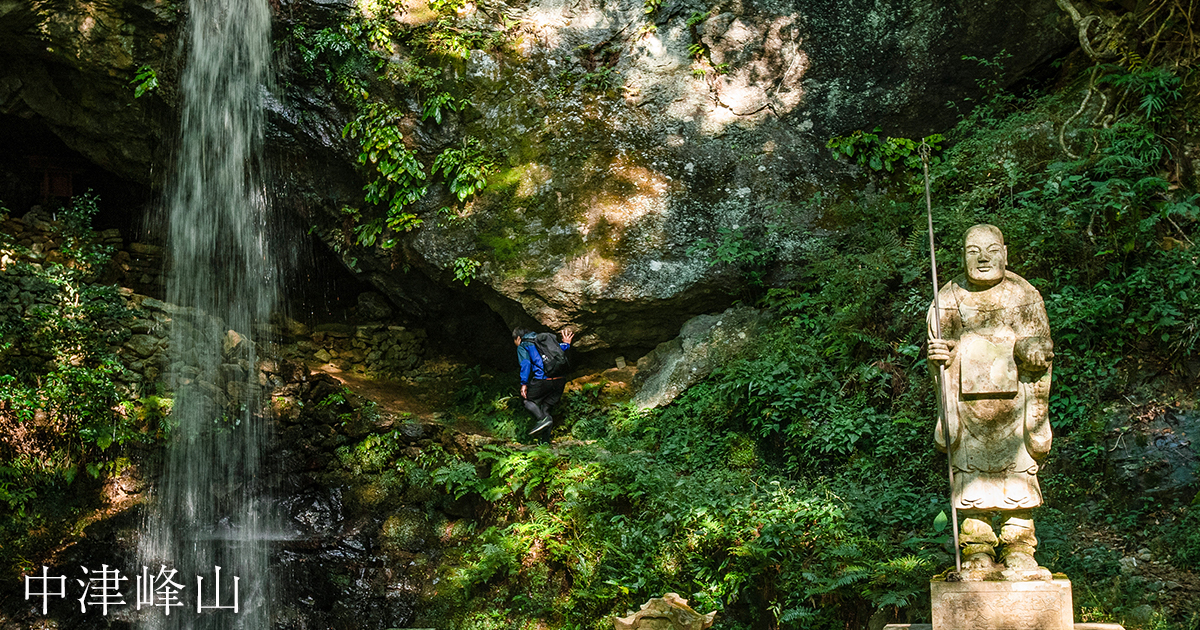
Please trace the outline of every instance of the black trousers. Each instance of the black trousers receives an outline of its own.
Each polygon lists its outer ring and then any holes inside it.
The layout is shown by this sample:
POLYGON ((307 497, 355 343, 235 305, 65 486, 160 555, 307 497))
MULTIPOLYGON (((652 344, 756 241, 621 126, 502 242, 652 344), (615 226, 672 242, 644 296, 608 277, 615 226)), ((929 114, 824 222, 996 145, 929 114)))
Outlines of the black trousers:
POLYGON ((525 408, 539 421, 543 420, 549 413, 551 408, 558 403, 562 395, 566 382, 565 377, 545 380, 533 380, 527 386, 527 396, 523 401, 525 408))

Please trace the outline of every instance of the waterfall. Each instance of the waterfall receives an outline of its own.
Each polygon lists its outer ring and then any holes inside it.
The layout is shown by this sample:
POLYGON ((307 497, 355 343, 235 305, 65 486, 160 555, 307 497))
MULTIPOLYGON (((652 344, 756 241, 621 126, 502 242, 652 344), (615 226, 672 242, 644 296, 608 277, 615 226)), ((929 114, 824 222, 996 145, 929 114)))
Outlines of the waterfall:
POLYGON ((161 480, 154 492, 138 552, 152 579, 163 565, 178 572, 172 581, 185 586, 177 595, 183 607, 143 609, 138 615, 142 628, 240 628, 264 630, 270 627, 266 482, 261 467, 268 434, 256 369, 258 332, 264 330, 277 293, 267 230, 267 204, 262 171, 264 100, 270 86, 270 10, 266 0, 189 0, 188 26, 183 43, 184 70, 180 81, 181 129, 175 163, 166 194, 169 237, 168 301, 180 307, 173 317, 168 378, 176 393, 171 432, 161 480), (240 609, 196 610, 196 588, 200 587, 203 605, 215 605, 213 586, 220 588, 222 606, 232 605, 235 575, 240 609))

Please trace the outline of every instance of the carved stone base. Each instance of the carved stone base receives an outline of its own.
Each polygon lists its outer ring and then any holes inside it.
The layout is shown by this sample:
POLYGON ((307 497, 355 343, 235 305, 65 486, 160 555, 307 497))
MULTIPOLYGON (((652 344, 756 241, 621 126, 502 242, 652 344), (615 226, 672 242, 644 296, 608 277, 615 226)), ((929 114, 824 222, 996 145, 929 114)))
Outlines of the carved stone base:
POLYGON ((1047 581, 1052 581, 1052 573, 1044 566, 1033 570, 1026 570, 1008 569, 1001 563, 992 568, 971 570, 967 568, 960 572, 947 572, 946 582, 965 581, 1030 581, 1034 580, 1047 581))
POLYGON ((931 580, 932 624, 887 624, 882 630, 1125 630, 1120 624, 1094 623, 1073 623, 1073 616, 1071 584, 1068 579, 1003 581, 948 581, 940 575, 931 580))
POLYGON ((1071 582, 1065 579, 1018 581, 961 581, 953 582, 936 579, 931 582, 932 618, 932 630, 1074 630, 1071 582))

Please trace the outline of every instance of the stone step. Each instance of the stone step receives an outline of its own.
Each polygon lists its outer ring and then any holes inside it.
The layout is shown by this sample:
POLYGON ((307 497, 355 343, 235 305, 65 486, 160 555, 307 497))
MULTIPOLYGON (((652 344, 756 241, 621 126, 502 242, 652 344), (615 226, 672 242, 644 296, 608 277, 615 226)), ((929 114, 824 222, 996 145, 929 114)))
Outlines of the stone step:
MULTIPOLYGON (((883 626, 883 630, 934 630, 934 624, 889 624, 883 626)), ((1120 624, 1075 624, 1074 630, 1124 630, 1124 626, 1120 624)))

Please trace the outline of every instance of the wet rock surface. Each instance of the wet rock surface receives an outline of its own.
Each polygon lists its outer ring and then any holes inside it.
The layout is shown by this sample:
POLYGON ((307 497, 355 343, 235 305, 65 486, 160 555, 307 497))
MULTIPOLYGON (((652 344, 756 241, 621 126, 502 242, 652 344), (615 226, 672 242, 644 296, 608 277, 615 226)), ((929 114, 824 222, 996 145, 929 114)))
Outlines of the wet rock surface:
POLYGON ((1200 464, 1196 441, 1200 436, 1200 415, 1193 410, 1177 409, 1153 404, 1114 414, 1110 420, 1107 457, 1110 469, 1129 491, 1129 500, 1191 501, 1200 488, 1197 477, 1197 471, 1200 464))
POLYGON ((161 1, 128 0, 98 4, 58 0, 46 3, 10 3, 0 11, 0 113, 41 120, 70 147, 117 176, 146 183, 160 172, 163 142, 172 138, 174 97, 172 89, 174 39, 183 9, 181 4, 161 1), (153 62, 164 87, 150 97, 136 100, 130 84, 138 67, 153 62))
MULTIPOLYGON (((823 146, 829 137, 879 125, 894 135, 921 136, 950 125, 957 119, 945 103, 973 93, 979 65, 961 58, 967 54, 988 58, 1013 41, 1005 83, 1064 48, 1054 7, 1001 7, 985 3, 921 8, 858 3, 753 2, 715 10, 698 3, 668 3, 648 17, 642 3, 623 1, 568 3, 545 1, 512 8, 533 25, 524 42, 510 56, 472 50, 462 82, 471 99, 471 116, 454 116, 442 126, 414 122, 411 132, 421 152, 432 156, 437 149, 463 135, 480 138, 491 154, 508 157, 495 178, 510 182, 504 191, 485 191, 456 222, 431 221, 406 239, 404 263, 435 283, 452 287, 454 261, 467 258, 481 262, 476 281, 463 291, 498 314, 508 326, 537 322, 552 329, 575 324, 582 332, 575 345, 582 351, 612 348, 638 354, 671 337, 690 316, 723 309, 742 278, 727 266, 713 265, 699 239, 741 238, 771 247, 785 264, 805 245, 817 210, 806 202, 817 188, 848 179, 854 171, 834 162, 823 146), (563 77, 602 87, 562 86, 563 77), (703 45, 709 57, 695 60, 691 46, 703 45)), ((364 248, 352 254, 380 289, 396 300, 413 295, 411 279, 387 271, 396 255, 364 248)), ((438 185, 420 206, 426 214, 453 202, 438 185)), ((310 155, 345 151, 334 144, 312 145, 310 155)), ((337 223, 328 221, 323 238, 336 240, 337 223)))
POLYGON ((452 500, 432 484, 432 477, 414 461, 429 449, 458 449, 467 444, 450 429, 404 417, 379 416, 367 402, 347 393, 330 376, 317 374, 277 390, 276 397, 294 401, 299 413, 281 415, 279 441, 272 457, 280 479, 280 516, 285 534, 277 558, 279 577, 291 596, 283 603, 278 628, 365 628, 373 630, 409 626, 420 611, 420 602, 437 588, 436 570, 444 549, 460 542, 467 529, 454 526, 463 516, 451 516, 452 500), (356 427, 346 419, 356 416, 366 424, 356 427))

